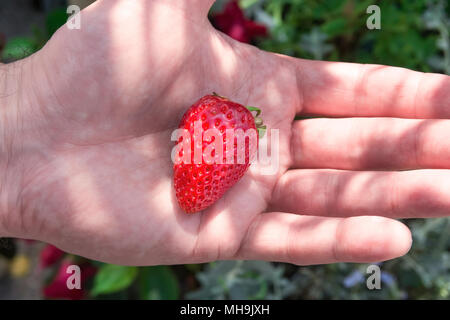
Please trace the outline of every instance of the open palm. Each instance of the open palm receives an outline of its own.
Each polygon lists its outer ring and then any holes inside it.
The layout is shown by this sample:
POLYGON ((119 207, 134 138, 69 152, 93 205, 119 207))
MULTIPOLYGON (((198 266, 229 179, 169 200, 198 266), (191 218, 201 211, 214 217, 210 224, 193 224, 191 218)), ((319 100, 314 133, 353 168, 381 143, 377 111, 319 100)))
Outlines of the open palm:
POLYGON ((212 1, 99 1, 82 12, 80 31, 61 28, 42 50, 28 59, 28 67, 33 76, 33 95, 28 99, 38 102, 28 114, 30 142, 38 151, 27 162, 20 227, 23 235, 52 243, 69 252, 112 263, 145 265, 202 262, 220 259, 263 259, 305 264, 351 261, 359 262, 389 259, 408 252, 411 240, 409 229, 391 218, 410 217, 449 215, 450 205, 443 186, 450 178, 450 167, 450 144, 438 137, 449 133, 447 120, 410 120, 398 118, 450 118, 450 81, 446 76, 420 74, 402 69, 306 61, 273 54, 236 42, 212 28, 205 16, 212 1), (187 215, 178 207, 172 185, 171 135, 187 108, 200 97, 215 91, 243 104, 259 106, 268 129, 279 129, 279 165, 276 174, 261 174, 262 164, 254 163, 244 177, 213 206, 199 214, 187 215), (299 113, 372 118, 314 119, 293 121, 299 113), (436 169, 410 172, 380 170, 436 169), (425 142, 438 139, 431 147, 425 142), (417 130, 426 130, 418 139, 417 130))

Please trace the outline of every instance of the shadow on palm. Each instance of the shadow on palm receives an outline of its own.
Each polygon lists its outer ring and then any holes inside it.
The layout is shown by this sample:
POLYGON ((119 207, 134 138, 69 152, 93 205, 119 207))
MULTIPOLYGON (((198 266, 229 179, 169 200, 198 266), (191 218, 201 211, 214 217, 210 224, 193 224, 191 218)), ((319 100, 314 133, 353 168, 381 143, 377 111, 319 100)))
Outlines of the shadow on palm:
MULTIPOLYGON (((265 210, 277 177, 288 167, 290 126, 296 110, 288 91, 293 89, 290 70, 253 47, 237 43, 214 30, 205 20, 192 21, 183 9, 147 1, 134 3, 104 1, 84 11, 84 28, 76 33, 62 28, 36 58, 46 55, 43 65, 48 76, 48 89, 52 88, 54 105, 43 107, 47 117, 59 119, 52 129, 54 134, 48 140, 48 151, 42 164, 36 165, 36 175, 28 191, 39 209, 35 220, 41 227, 40 233, 49 237, 40 239, 53 243, 70 252, 115 263, 138 264, 194 262, 233 258, 253 218, 265 210), (200 97, 213 91, 217 91, 242 104, 258 105, 263 111, 264 120, 268 127, 280 129, 280 166, 278 174, 264 176, 258 173, 256 162, 241 181, 213 206, 201 213, 190 215, 183 213, 176 202, 172 182, 172 164, 170 154, 173 145, 170 135, 189 106, 200 97), (57 72, 48 57, 62 67, 57 72), (169 23, 168 16, 178 23, 169 23)), ((34 226, 25 226, 33 237, 34 226)))

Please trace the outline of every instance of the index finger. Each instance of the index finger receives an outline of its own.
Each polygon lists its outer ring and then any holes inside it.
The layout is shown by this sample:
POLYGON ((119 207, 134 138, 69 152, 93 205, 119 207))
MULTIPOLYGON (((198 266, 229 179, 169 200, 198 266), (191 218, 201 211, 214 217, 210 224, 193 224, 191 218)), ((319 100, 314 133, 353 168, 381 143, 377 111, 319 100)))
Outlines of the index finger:
POLYGON ((298 90, 302 99, 302 105, 299 114, 308 114, 343 117, 385 117, 418 118, 424 119, 431 118, 436 118, 446 119, 450 118, 450 77, 442 74, 424 73, 396 67, 377 65, 335 62, 315 61, 291 58, 286 59, 292 59, 296 69, 298 90))

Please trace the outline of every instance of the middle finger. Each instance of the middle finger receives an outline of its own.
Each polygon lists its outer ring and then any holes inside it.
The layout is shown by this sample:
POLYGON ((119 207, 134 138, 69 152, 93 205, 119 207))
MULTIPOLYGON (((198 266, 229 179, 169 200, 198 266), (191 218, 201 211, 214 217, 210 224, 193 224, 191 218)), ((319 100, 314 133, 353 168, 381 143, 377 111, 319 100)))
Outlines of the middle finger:
POLYGON ((433 169, 450 169, 450 120, 429 120, 386 118, 353 118, 331 119, 321 118, 323 119, 310 119, 295 121, 293 125, 292 147, 293 163, 293 168, 324 168, 354 170, 402 170, 428 168, 433 169))

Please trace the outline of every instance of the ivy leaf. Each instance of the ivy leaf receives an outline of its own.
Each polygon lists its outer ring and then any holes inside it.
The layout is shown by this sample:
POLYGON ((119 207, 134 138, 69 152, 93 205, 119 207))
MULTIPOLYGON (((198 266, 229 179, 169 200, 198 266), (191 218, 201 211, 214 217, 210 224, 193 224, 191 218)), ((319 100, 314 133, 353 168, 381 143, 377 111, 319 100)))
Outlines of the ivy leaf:
POLYGON ((92 296, 97 296, 101 294, 105 294, 114 293, 125 289, 129 287, 133 282, 135 280, 138 273, 138 268, 136 267, 122 266, 118 265, 106 264, 101 267, 94 280, 94 284, 91 293, 92 296))

